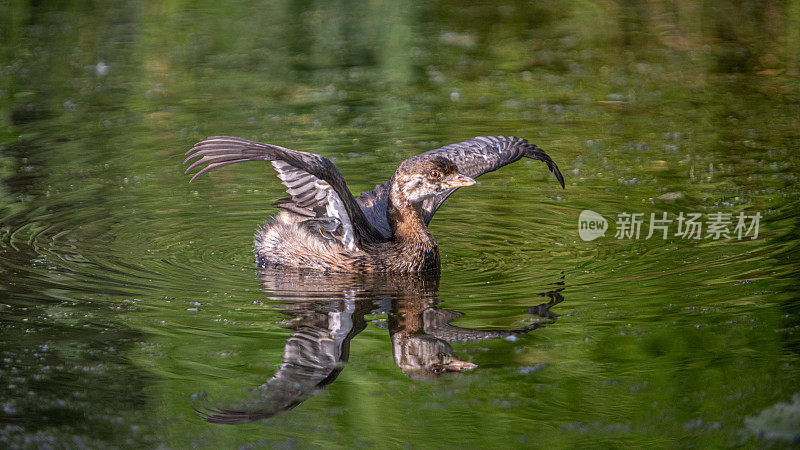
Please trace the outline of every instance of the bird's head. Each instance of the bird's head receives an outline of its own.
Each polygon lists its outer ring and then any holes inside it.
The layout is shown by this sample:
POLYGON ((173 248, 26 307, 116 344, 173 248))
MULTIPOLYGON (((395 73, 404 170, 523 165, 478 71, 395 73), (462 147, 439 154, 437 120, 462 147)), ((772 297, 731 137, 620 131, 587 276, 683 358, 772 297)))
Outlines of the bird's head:
POLYGON ((476 183, 474 179, 459 173, 457 165, 449 159, 439 156, 419 155, 403 162, 397 170, 393 178, 394 184, 391 188, 412 204, 420 203, 426 199, 451 189, 472 185, 476 183))
POLYGON ((393 357, 396 364, 404 374, 415 380, 426 380, 435 378, 448 373, 469 371, 478 367, 477 365, 468 361, 460 360, 455 357, 452 346, 446 341, 424 333, 410 333, 402 331, 393 333, 391 337, 393 348, 393 357))

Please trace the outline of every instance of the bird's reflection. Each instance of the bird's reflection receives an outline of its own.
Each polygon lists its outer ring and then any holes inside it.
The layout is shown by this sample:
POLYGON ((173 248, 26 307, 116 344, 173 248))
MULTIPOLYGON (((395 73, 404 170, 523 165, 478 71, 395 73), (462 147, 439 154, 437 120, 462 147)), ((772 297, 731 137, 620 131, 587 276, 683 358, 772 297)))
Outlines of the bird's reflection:
POLYGON ((281 365, 272 378, 254 390, 254 395, 242 400, 235 406, 197 411, 205 420, 212 423, 237 424, 262 420, 297 406, 317 390, 324 388, 335 380, 349 358, 350 340, 367 327, 366 315, 387 314, 387 324, 392 343, 394 361, 403 373, 414 379, 430 379, 446 373, 475 369, 476 365, 456 358, 450 341, 470 341, 522 334, 554 322, 558 316, 549 309, 562 301, 563 280, 553 284, 553 289, 539 294, 546 301, 529 308, 528 312, 541 319, 524 327, 506 330, 478 330, 454 326, 449 323, 463 314, 438 307, 439 272, 403 275, 371 275, 306 273, 273 269, 261 271, 260 275, 264 290, 270 293, 269 298, 279 302, 287 318, 281 324, 292 331, 286 342, 281 365))

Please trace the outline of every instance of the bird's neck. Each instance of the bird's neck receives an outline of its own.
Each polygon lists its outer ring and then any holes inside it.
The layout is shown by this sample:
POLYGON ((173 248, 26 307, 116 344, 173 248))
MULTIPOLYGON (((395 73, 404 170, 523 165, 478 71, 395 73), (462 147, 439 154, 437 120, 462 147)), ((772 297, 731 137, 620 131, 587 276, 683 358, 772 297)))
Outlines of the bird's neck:
POLYGON ((421 203, 413 203, 409 201, 401 191, 394 186, 391 186, 387 207, 387 220, 392 232, 392 238, 394 241, 407 242, 435 242, 423 220, 422 213, 421 203))

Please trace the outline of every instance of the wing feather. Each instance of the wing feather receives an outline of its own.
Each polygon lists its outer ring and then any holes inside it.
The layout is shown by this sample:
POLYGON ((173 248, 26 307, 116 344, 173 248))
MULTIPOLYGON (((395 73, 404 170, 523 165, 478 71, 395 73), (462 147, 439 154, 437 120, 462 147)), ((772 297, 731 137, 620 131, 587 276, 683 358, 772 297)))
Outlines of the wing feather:
MULTIPOLYGON (((479 136, 465 141, 448 145, 422 154, 442 156, 457 164, 460 174, 475 178, 517 161, 524 157, 545 162, 562 187, 565 186, 563 176, 555 162, 540 148, 524 139, 510 136, 479 136)), ((373 226, 385 236, 390 233, 386 215, 386 207, 388 200, 388 182, 382 185, 378 185, 371 191, 363 192, 357 201, 373 226)), ((457 188, 444 192, 423 202, 423 218, 426 224, 430 223, 435 213, 441 205, 457 188)))
POLYGON ((336 218, 342 223, 342 228, 336 235, 344 246, 352 250, 356 249, 360 240, 383 240, 382 234, 371 225, 349 190, 340 172, 330 160, 319 155, 297 151, 236 137, 214 136, 200 142, 187 152, 184 164, 191 162, 185 172, 202 167, 190 181, 211 170, 231 164, 249 161, 271 161, 290 198, 276 204, 278 206, 310 218, 336 218))

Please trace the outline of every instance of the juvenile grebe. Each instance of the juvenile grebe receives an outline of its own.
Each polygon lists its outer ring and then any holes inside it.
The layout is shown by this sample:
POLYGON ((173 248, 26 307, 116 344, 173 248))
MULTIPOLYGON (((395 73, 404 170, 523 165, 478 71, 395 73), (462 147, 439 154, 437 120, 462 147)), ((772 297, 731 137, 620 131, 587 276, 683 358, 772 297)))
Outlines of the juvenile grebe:
POLYGON ((477 177, 526 157, 545 162, 563 188, 565 183, 558 167, 544 151, 524 139, 504 136, 477 137, 426 152, 404 160, 389 180, 356 198, 350 192, 341 173, 332 162, 325 157, 235 137, 218 136, 205 139, 188 151, 185 164, 197 158, 185 171, 204 165, 189 181, 211 170, 230 164, 248 161, 271 161, 289 196, 274 204, 282 210, 257 231, 255 241, 255 253, 258 264, 265 266, 276 265, 336 272, 415 272, 438 269, 440 265, 439 247, 427 227, 438 208, 457 188, 474 184, 477 177))

